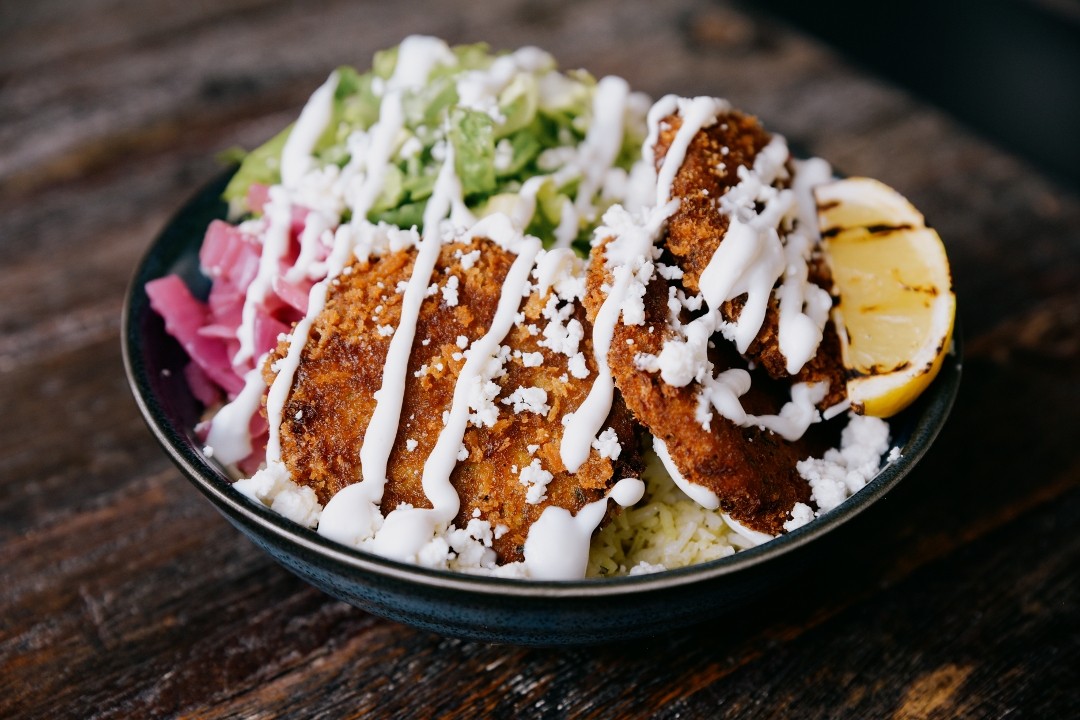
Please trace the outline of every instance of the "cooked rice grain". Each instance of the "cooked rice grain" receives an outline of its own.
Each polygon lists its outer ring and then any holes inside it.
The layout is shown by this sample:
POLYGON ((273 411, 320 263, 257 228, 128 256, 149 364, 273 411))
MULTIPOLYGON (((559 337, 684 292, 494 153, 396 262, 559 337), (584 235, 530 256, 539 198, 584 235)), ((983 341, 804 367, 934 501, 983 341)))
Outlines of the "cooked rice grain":
POLYGON ((719 512, 705 509, 689 498, 675 485, 654 453, 650 450, 644 454, 646 467, 642 477, 646 485, 645 496, 639 504, 620 513, 596 535, 592 543, 587 573, 588 577, 607 577, 656 571, 684 566, 729 556, 748 544, 726 525, 719 512))

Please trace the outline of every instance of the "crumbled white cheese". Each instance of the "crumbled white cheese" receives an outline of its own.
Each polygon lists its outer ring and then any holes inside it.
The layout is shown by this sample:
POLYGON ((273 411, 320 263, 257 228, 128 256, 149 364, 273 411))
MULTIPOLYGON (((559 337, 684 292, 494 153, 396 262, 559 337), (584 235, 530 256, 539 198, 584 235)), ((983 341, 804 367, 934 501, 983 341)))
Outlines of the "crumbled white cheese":
POLYGON ((539 459, 534 459, 530 465, 521 469, 519 476, 519 482, 527 488, 526 503, 536 505, 546 499, 546 488, 553 478, 552 473, 544 470, 539 459))
POLYGON ((393 335, 394 331, 393 326, 389 325, 379 325, 377 328, 377 332, 379 336, 383 337, 387 337, 393 335))
POLYGON ((621 308, 622 322, 627 325, 643 325, 645 320, 644 294, 653 274, 653 263, 646 261, 638 268, 626 289, 621 308))
POLYGON ((441 290, 444 302, 450 307, 454 307, 458 305, 459 299, 458 291, 459 285, 459 277, 451 275, 447 280, 441 290))
POLYGON ((800 475, 810 483, 812 500, 819 506, 818 515, 833 509, 862 487, 879 471, 881 458, 889 446, 889 425, 880 418, 851 414, 848 424, 842 432, 840 449, 829 449, 821 459, 810 458, 797 463, 796 467, 800 475))
POLYGON ((543 365, 543 354, 539 352, 533 352, 529 353, 520 353, 521 360, 524 367, 538 367, 543 365))
POLYGON ((408 438, 406 441, 406 449, 411 452, 415 450, 418 446, 418 441, 412 438, 408 438))
POLYGON ((292 479, 286 466, 281 461, 273 461, 249 478, 239 480, 233 483, 234 488, 249 498, 266 506, 285 517, 306 527, 316 527, 323 509, 311 487, 297 485, 292 479))
POLYGON ((494 380, 506 374, 504 363, 510 357, 511 349, 507 346, 500 346, 498 353, 486 359, 477 375, 470 384, 468 391, 469 422, 475 426, 479 427, 483 426, 492 427, 498 419, 498 408, 495 401, 501 389, 494 380))
POLYGON ((550 407, 547 403, 547 392, 541 387, 520 387, 503 400, 502 404, 511 405, 514 413, 529 412, 545 415, 550 411, 550 407))
POLYGON ((634 367, 640 371, 649 372, 653 373, 658 372, 660 368, 658 356, 648 353, 641 352, 636 354, 633 360, 634 367))
POLYGON ((467 271, 474 267, 480 256, 480 250, 476 249, 468 253, 465 253, 460 256, 460 265, 463 270, 467 271))
POLYGON ((580 342, 584 336, 584 329, 578 320, 570 317, 573 307, 569 305, 564 306, 564 312, 554 308, 556 300, 554 295, 542 313, 549 321, 543 330, 544 339, 537 341, 540 346, 547 347, 553 351, 571 357, 578 352, 580 342))
POLYGON ((665 279, 670 280, 678 280, 682 278, 684 274, 682 270, 677 266, 660 263, 656 265, 657 272, 665 279))
POLYGON ((600 434, 592 443, 592 447, 597 450, 601 457, 616 460, 621 454, 622 448, 615 430, 609 427, 600 434))
POLYGON ((791 511, 791 519, 787 521, 783 524, 785 531, 790 532, 810 522, 815 516, 813 509, 804 503, 798 502, 793 507, 791 511))
POLYGON ((567 366, 569 371, 572 376, 578 379, 583 379, 588 377, 589 373, 583 353, 578 352, 569 359, 567 366))

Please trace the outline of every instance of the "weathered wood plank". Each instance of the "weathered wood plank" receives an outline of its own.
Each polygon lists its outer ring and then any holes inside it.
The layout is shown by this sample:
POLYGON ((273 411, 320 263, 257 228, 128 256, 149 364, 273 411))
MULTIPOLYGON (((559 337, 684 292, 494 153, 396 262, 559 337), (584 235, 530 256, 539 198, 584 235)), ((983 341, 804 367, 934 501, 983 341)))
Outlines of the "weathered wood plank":
POLYGON ((1080 712, 1072 678, 1080 661, 1076 578, 1080 469, 1073 446, 1078 408, 1080 201, 909 96, 847 67, 821 46, 725 3, 559 2, 284 3, 271 0, 140 3, 88 0, 4 6, 0 28, 0 415, 0 717, 518 716, 523 717, 701 716, 712 717, 828 717, 1071 716, 1080 712), (329 69, 342 62, 358 64, 409 32, 433 32, 455 42, 485 39, 502 48, 534 43, 552 51, 564 66, 622 75, 644 91, 723 94, 847 173, 878 176, 909 195, 944 236, 953 263, 968 354, 960 400, 937 446, 880 508, 856 521, 860 542, 839 546, 837 556, 735 618, 722 616, 691 632, 629 644, 558 651, 491 646, 442 638, 368 616, 314 591, 275 565, 214 512, 157 450, 126 391, 119 356, 119 306, 134 263, 174 208, 216 172, 213 153, 235 144, 252 146, 286 123, 329 69))

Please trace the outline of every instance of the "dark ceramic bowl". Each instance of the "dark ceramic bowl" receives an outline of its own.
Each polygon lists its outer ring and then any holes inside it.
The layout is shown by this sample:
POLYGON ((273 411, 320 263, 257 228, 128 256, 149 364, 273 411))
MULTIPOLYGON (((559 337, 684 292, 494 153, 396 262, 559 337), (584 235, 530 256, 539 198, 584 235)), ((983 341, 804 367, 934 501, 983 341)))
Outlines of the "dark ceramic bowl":
POLYGON ((187 358, 149 305, 144 286, 149 280, 177 272, 197 294, 207 289, 207 280, 199 274, 197 254, 207 223, 226 214, 220 195, 228 179, 227 174, 204 188, 171 221, 150 248, 135 273, 125 305, 123 323, 123 353, 131 388, 150 429, 178 467, 227 519, 289 570, 332 596, 372 613, 443 634, 487 641, 543 645, 584 644, 651 635, 681 628, 731 610, 789 582, 793 573, 807 566, 840 527, 878 501, 912 470, 936 437, 953 403, 960 379, 960 352, 949 358, 935 382, 911 408, 892 420, 893 443, 902 449, 902 459, 885 467, 865 488, 832 512, 766 544, 717 561, 643 576, 561 582, 526 581, 472 576, 417 567, 339 545, 251 501, 233 489, 226 474, 203 454, 192 430, 202 409, 185 384, 182 370, 187 358))

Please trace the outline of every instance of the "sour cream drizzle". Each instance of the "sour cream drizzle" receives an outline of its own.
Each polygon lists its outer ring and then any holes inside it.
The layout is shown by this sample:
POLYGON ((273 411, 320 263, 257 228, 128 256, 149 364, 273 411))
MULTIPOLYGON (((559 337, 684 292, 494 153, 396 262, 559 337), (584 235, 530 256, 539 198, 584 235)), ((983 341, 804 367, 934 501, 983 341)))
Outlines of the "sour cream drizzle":
MULTIPOLYGON (((276 368, 277 374, 267 394, 267 414, 269 425, 267 464, 281 460, 280 433, 283 410, 314 320, 324 310, 330 286, 347 264, 354 245, 354 233, 351 228, 339 228, 334 237, 334 244, 326 263, 326 277, 310 289, 307 312, 292 330, 288 350, 285 357, 279 361, 276 368)), ((352 206, 354 223, 367 224, 366 215, 380 190, 392 151, 379 144, 370 147, 371 152, 358 161, 367 170, 360 191, 352 206)), ((400 131, 402 120, 400 98, 395 92, 381 104, 380 118, 371 131, 376 138, 394 137, 400 131)))
POLYGON ((242 319, 238 334, 240 347, 232 361, 235 366, 252 359, 254 352, 255 319, 259 304, 265 301, 278 270, 278 264, 287 249, 291 222, 291 207, 290 192, 294 190, 312 165, 312 153, 332 114, 334 93, 339 82, 336 70, 310 97, 288 137, 283 148, 280 168, 282 181, 280 186, 271 187, 266 216, 269 224, 266 232, 257 275, 247 290, 242 311, 242 319))
MULTIPOLYGON (((784 355, 788 372, 795 375, 817 351, 832 302, 827 292, 808 282, 808 262, 812 248, 818 239, 811 187, 829 178, 832 169, 823 160, 798 164, 792 189, 777 190, 770 185, 784 173, 789 154, 784 139, 776 135, 755 159, 753 170, 739 168, 740 182, 719 200, 720 210, 729 216, 729 229, 701 276, 700 287, 710 313, 695 321, 723 331, 744 353, 759 332, 778 277, 784 279, 775 291, 779 305, 778 343, 784 355), (719 309, 723 302, 745 293, 748 298, 736 322, 728 326, 719 319, 719 309), (783 224, 796 220, 782 243, 779 232, 783 224)), ((777 415, 753 416, 733 407, 729 393, 717 392, 722 384, 707 378, 703 383, 702 397, 725 417, 742 426, 757 425, 771 430, 788 440, 796 440, 820 417, 815 406, 826 394, 828 385, 797 383, 791 387, 791 399, 777 415)))
POLYGON ((619 206, 613 207, 604 216, 605 222, 618 228, 618 233, 606 249, 606 254, 624 260, 614 266, 611 288, 601 307, 593 324, 592 340, 594 358, 598 371, 585 400, 575 412, 564 416, 565 430, 560 446, 560 457, 566 468, 574 474, 589 456, 593 442, 610 413, 614 395, 614 382, 607 359, 615 331, 630 284, 637 276, 631 258, 643 259, 651 258, 653 245, 662 225, 674 210, 674 204, 653 211, 643 222, 637 222, 619 206))
POLYGON ((237 333, 240 346, 232 361, 235 368, 239 367, 253 358, 255 339, 255 320, 260 304, 264 302, 272 287, 273 280, 278 270, 278 266, 288 247, 291 219, 291 203, 286 189, 281 186, 270 187, 269 200, 265 209, 268 225, 263 238, 263 247, 256 276, 247 289, 243 306, 241 323, 237 333))
POLYGON ((530 529, 524 548, 525 564, 528 577, 543 580, 570 580, 584 577, 588 561, 591 537, 606 513, 608 499, 614 499, 620 506, 627 507, 637 503, 643 496, 645 488, 643 481, 636 478, 624 478, 615 484, 608 496, 586 505, 575 515, 563 508, 549 505, 530 529))
POLYGON ((682 123, 669 147, 663 163, 658 172, 656 191, 656 208, 666 204, 670 198, 674 178, 683 163, 690 144, 699 131, 714 124, 719 113, 730 111, 730 104, 722 99, 702 96, 691 99, 679 98, 668 95, 651 108, 648 116, 650 145, 647 150, 647 159, 654 161, 654 148, 659 136, 660 121, 677 109, 682 123))
MULTIPOLYGON (((422 478, 424 492, 433 508, 398 508, 389 513, 375 540, 375 549, 383 555, 404 559, 414 557, 433 537, 439 528, 451 524, 461 507, 459 497, 449 478, 457 464, 469 416, 470 395, 476 385, 483 382, 483 368, 495 356, 501 343, 512 327, 522 298, 521 288, 526 286, 541 244, 537 238, 522 237, 513 230, 504 215, 491 216, 473 228, 470 235, 478 237, 493 236, 504 240, 498 244, 510 246, 518 253, 502 285, 497 309, 489 330, 465 351, 466 361, 456 382, 449 415, 434 448, 425 463, 422 478)), ((365 437, 364 448, 369 445, 365 437)))
POLYGON ((703 486, 689 482, 681 473, 671 457, 665 443, 660 438, 653 437, 653 450, 676 485, 689 497, 703 507, 710 510, 719 509, 720 501, 716 493, 703 486))
POLYGON ((289 190, 295 189, 305 174, 311 169, 313 162, 312 154, 319 139, 326 129, 332 116, 334 94, 338 85, 338 75, 336 71, 331 73, 327 79, 310 97, 289 134, 282 151, 280 168, 282 185, 289 190))
POLYGON ((461 196, 461 186, 454 170, 454 158, 452 146, 448 146, 447 154, 424 212, 424 231, 415 260, 413 270, 404 292, 399 325, 392 338, 384 367, 381 387, 375 394, 377 403, 363 440, 360 454, 363 483, 371 487, 371 496, 374 502, 381 500, 389 455, 396 437, 404 395, 406 375, 421 305, 441 250, 442 240, 440 225, 451 209, 454 199, 461 196))
MULTIPOLYGON (((617 225, 615 239, 607 246, 605 255, 614 266, 611 288, 596 317, 592 335, 594 359, 599 369, 585 401, 569 418, 560 447, 561 460, 570 472, 576 472, 588 457, 592 443, 610 412, 614 396, 614 382, 607 360, 616 326, 631 283, 635 279, 647 285, 652 273, 651 268, 641 276, 632 263, 652 256, 652 249, 660 230, 677 206, 670 202, 671 185, 675 175, 684 160, 687 148, 697 131, 715 121, 717 113, 728 107, 725 101, 704 97, 682 102, 669 95, 649 112, 650 137, 655 137, 660 119, 671 113, 666 108, 678 106, 684 120, 676 135, 658 173, 656 203, 645 222, 635 223, 625 210, 613 208, 603 219, 610 225, 617 225)), ((648 146, 645 153, 651 157, 652 149, 648 146)))
MULTIPOLYGON (((436 64, 454 62, 454 57, 444 42, 430 37, 410 36, 400 46, 396 67, 380 104, 379 120, 371 128, 362 152, 352 158, 344 173, 343 184, 362 172, 362 180, 349 202, 354 227, 369 225, 366 217, 382 189, 404 120, 401 98, 401 90, 423 85, 436 64)), ((324 308, 330 285, 345 267, 355 246, 356 231, 346 229, 335 234, 334 244, 326 264, 326 278, 313 286, 309 294, 307 313, 292 331, 287 355, 278 364, 276 377, 267 395, 267 412, 270 428, 267 450, 267 462, 280 461, 280 429, 283 410, 314 320, 324 308)), ((332 102, 338 74, 332 73, 328 81, 314 93, 302 112, 289 140, 295 135, 301 139, 283 154, 283 184, 287 187, 295 186, 310 167, 314 143, 324 130, 332 114, 332 102)), ((428 207, 429 213, 437 203, 434 196, 428 207)), ((448 212, 444 208, 434 225, 448 212)), ((309 255, 303 258, 307 262, 313 258, 309 255)))
POLYGON ((432 71, 439 65, 452 65, 456 63, 456 58, 447 44, 440 39, 428 36, 413 35, 404 39, 399 47, 394 71, 387 84, 387 90, 397 90, 419 88, 426 84, 432 71))
MULTIPOLYGON (((816 353, 831 303, 827 292, 808 282, 807 262, 818 239, 811 188, 832 175, 828 164, 818 160, 798 163, 792 189, 776 189, 771 185, 787 172, 788 150, 783 138, 775 135, 756 157, 753 169, 738 168, 740 182, 719 199, 718 211, 728 215, 729 228, 700 278, 701 296, 710 311, 683 326, 674 314, 672 321, 679 337, 666 342, 660 356, 652 358, 651 367, 668 383, 680 387, 695 381, 700 385, 698 419, 707 429, 713 410, 740 426, 759 426, 795 441, 820 417, 815 406, 827 393, 827 384, 796 383, 791 390, 791 399, 777 415, 756 416, 746 413, 738 399, 750 389, 750 375, 742 369, 728 369, 714 376, 707 346, 714 333, 722 330, 743 354, 760 331, 777 279, 784 278, 776 291, 780 307, 779 342, 789 373, 794 374, 816 353), (725 323, 719 314, 722 303, 745 293, 747 299, 736 323, 725 323), (786 242, 781 240, 781 227, 786 229, 786 242)), ((634 274, 633 257, 649 254, 657 233, 672 211, 658 212, 670 200, 673 181, 696 134, 731 108, 724 100, 704 97, 689 99, 666 96, 652 106, 648 115, 648 134, 643 153, 647 166, 655 167, 655 151, 663 120, 677 111, 682 121, 656 174, 654 217, 660 219, 652 233, 633 232, 626 222, 604 253, 614 278, 593 327, 593 345, 599 372, 585 403, 569 420, 561 449, 563 463, 574 472, 588 455, 585 440, 591 441, 610 409, 614 386, 606 359, 616 323, 634 274), (622 253, 621 243, 627 243, 629 252, 622 253)), ((677 469, 662 441, 655 440, 657 454, 676 483, 703 507, 716 509, 720 502, 711 490, 688 482, 677 469)), ((638 281, 648 284, 651 268, 638 281)))
POLYGON ((579 148, 579 167, 583 174, 576 200, 576 213, 587 218, 595 215, 594 196, 601 188, 606 174, 614 164, 622 144, 626 104, 630 94, 627 82, 620 77, 608 76, 600 80, 596 88, 592 106, 593 117, 584 141, 579 148))
POLYGON ((244 375, 245 384, 239 394, 229 403, 220 408, 211 423, 206 442, 216 460, 226 465, 237 463, 252 453, 252 439, 250 433, 250 420, 258 410, 266 386, 261 374, 261 367, 257 366, 244 375))
MULTIPOLYGON (((551 174, 527 180, 508 216, 495 213, 477 224, 464 203, 450 143, 426 209, 413 272, 405 286, 400 323, 393 334, 374 411, 360 451, 362 478, 335 495, 322 513, 320 534, 392 557, 411 560, 456 518, 461 502, 449 478, 457 464, 469 418, 471 393, 511 327, 534 268, 541 294, 573 259, 565 249, 543 253, 538 239, 522 234, 536 212, 537 196, 547 181, 559 186, 580 177, 576 202, 564 201, 556 233, 556 246, 565 248, 576 237, 580 222, 595 217, 597 195, 625 185, 636 196, 634 215, 616 205, 605 215, 606 261, 614 279, 592 329, 597 375, 583 404, 563 418, 566 428, 560 450, 564 465, 573 473, 585 462, 612 406, 614 385, 607 358, 619 318, 632 323, 635 282, 647 285, 652 275, 655 241, 679 201, 671 201, 672 184, 694 136, 731 107, 716 98, 664 98, 650 108, 643 159, 630 175, 612 176, 633 96, 624 80, 606 76, 595 89, 592 121, 582 144, 561 154, 551 174), (387 463, 399 426, 407 370, 419 314, 448 226, 472 228, 467 237, 486 237, 515 254, 490 329, 467 350, 447 420, 423 469, 423 489, 433 508, 398 507, 383 519, 378 507, 385 487, 387 463), (678 111, 682 122, 658 172, 653 154, 662 119, 678 111), (655 189, 655 203, 649 203, 641 189, 655 189)), ((780 347, 793 374, 815 353, 831 303, 827 293, 808 283, 806 263, 817 240, 811 187, 832 175, 824 161, 802 162, 789 190, 776 190, 770 186, 786 170, 787 146, 778 135, 756 158, 753 170, 740 169, 740 183, 719 200, 719 210, 729 215, 729 231, 702 276, 703 299, 711 311, 680 330, 703 356, 708 340, 718 329, 732 336, 742 351, 759 331, 764 308, 779 277, 780 347), (723 323, 717 310, 722 302, 744 292, 750 297, 737 324, 723 323)), ((288 476, 281 459, 280 432, 284 407, 314 320, 325 307, 329 289, 351 260, 370 252, 377 229, 366 217, 381 193, 405 125, 402 93, 425 85, 435 67, 458 62, 448 45, 434 38, 414 36, 402 42, 392 77, 373 89, 381 98, 378 122, 348 140, 352 158, 340 172, 323 175, 353 217, 347 226, 313 208, 302 235, 300 256, 283 278, 293 282, 326 274, 310 291, 307 312, 290 334, 288 351, 273 367, 277 375, 266 395, 270 432, 266 456, 268 468, 288 476), (333 242, 326 261, 318 262, 319 245, 333 242)), ((266 299, 288 246, 293 204, 315 171, 313 152, 332 117, 336 72, 309 99, 283 149, 280 186, 271 187, 260 266, 245 299, 235 364, 246 364, 253 356, 255 309, 266 299)), ((524 573, 543 580, 583 577, 591 535, 604 516, 608 498, 628 507, 641 499, 644 484, 633 478, 618 481, 604 499, 588 504, 577 515, 550 505, 532 527, 525 546, 524 573)), ((815 406, 826 393, 823 385, 795 384, 791 400, 778 415, 758 417, 744 413, 738 399, 749 387, 749 374, 740 370, 689 374, 669 363, 658 363, 676 385, 696 380, 702 385, 702 402, 742 425, 758 424, 793 440, 818 418, 815 406)), ((207 443, 224 463, 238 462, 252 452, 248 424, 264 389, 260 362, 246 374, 243 391, 214 418, 207 443)), ((547 53, 525 49, 496 60, 488 71, 467 72, 457 83, 463 103, 499 116, 498 97, 519 69, 535 71, 552 63, 547 53)), ((720 506, 716 493, 685 481, 660 439, 653 446, 676 483, 706 508, 720 506)), ((726 517, 731 527, 752 542, 761 539, 726 517)), ((390 239, 391 247, 412 245, 415 240, 390 239)))
POLYGON ((780 313, 778 338, 780 349, 787 362, 787 371, 794 376, 814 356, 821 341, 832 305, 832 298, 827 291, 808 281, 808 265, 813 249, 820 241, 813 188, 830 180, 833 174, 831 166, 824 159, 814 158, 809 160, 794 163, 795 171, 792 188, 796 203, 795 209, 797 221, 795 229, 787 235, 785 247, 786 268, 782 285, 777 291, 780 313))

